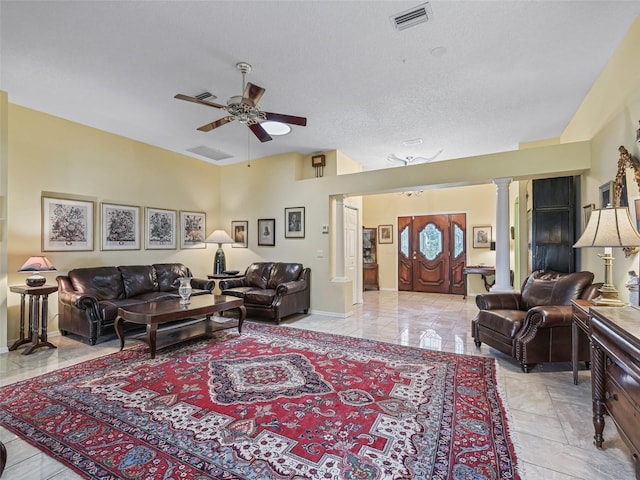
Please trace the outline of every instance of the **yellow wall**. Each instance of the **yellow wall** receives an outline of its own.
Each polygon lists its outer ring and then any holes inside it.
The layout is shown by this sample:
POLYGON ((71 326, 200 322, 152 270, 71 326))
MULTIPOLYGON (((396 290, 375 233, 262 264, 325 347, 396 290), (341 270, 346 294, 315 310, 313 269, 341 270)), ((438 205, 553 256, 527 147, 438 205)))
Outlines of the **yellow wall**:
MULTIPOLYGON (((203 212, 207 214, 207 233, 221 226, 218 184, 220 168, 203 162, 15 105, 9 104, 8 168, 9 176, 7 209, 8 245, 7 267, 9 284, 24 284, 25 274, 16 272, 28 257, 41 253, 41 192, 54 192, 91 198, 95 203, 95 250, 84 252, 44 252, 59 271, 45 274, 49 283, 54 283, 56 274, 63 274, 74 267, 103 265, 144 264, 166 261, 182 262, 191 268, 197 277, 211 272, 213 248, 201 249, 100 251, 99 203, 103 201, 142 207, 140 216, 144 218, 144 207, 150 207, 203 212)), ((18 294, 8 294, 8 340, 18 337, 18 294)), ((50 302, 52 318, 57 312, 57 297, 53 295, 50 302)), ((57 331, 57 321, 54 317, 50 330, 57 331)))
MULTIPOLYGON (((599 186, 615 178, 619 156, 618 147, 622 145, 634 156, 640 160, 640 144, 636 142, 636 131, 639 127, 640 115, 640 69, 637 64, 640 53, 640 18, 638 18, 602 72, 561 137, 561 141, 568 142, 590 139, 592 166, 581 178, 582 205, 593 203, 600 209, 599 186)), ((615 258, 613 268, 614 284, 620 292, 621 299, 628 301, 628 292, 624 287, 629 270, 639 271, 639 254, 625 258, 621 249, 614 249, 613 254, 615 258)), ((604 274, 603 262, 597 255, 602 249, 586 248, 581 251, 582 269, 592 271, 596 274, 597 280, 602 281, 604 274)), ((630 172, 627 172, 627 184, 629 197, 640 195, 638 188, 630 172)))

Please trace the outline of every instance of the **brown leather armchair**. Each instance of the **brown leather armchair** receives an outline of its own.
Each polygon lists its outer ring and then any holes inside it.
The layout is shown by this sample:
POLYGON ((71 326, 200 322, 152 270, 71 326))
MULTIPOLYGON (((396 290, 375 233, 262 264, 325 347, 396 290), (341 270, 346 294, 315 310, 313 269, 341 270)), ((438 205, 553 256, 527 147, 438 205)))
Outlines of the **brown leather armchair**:
MULTIPOLYGON (((594 276, 591 272, 566 273, 535 271, 524 282, 520 293, 497 293, 481 294, 476 296, 476 303, 480 311, 472 321, 472 334, 477 348, 482 342, 515 358, 521 364, 523 372, 527 373, 532 365, 539 363, 571 361, 572 341, 572 312, 571 299, 591 299, 597 296, 600 284, 592 284, 594 276)), ((579 335, 578 360, 588 362, 590 358, 589 342, 585 335, 579 335)))

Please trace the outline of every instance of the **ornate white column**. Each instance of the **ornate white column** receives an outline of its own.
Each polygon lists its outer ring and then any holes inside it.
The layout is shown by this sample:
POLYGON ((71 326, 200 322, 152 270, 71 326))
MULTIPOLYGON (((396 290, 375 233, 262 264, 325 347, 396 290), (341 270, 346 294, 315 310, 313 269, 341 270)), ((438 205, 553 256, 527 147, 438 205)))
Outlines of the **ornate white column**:
POLYGON ((511 178, 499 178, 492 180, 497 188, 496 230, 495 240, 496 242, 496 263, 495 268, 496 272, 494 285, 491 289, 492 292, 513 292, 514 290, 510 281, 510 251, 509 228, 509 186, 512 180, 511 178))

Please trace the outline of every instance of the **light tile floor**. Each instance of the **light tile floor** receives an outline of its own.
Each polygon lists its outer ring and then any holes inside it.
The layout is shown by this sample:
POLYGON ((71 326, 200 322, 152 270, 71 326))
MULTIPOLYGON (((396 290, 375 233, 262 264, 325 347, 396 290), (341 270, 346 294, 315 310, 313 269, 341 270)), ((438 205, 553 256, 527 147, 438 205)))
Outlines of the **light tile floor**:
MULTIPOLYGON (((522 373, 518 365, 506 356, 484 345, 477 350, 470 333, 470 322, 477 310, 473 298, 463 299, 459 296, 384 291, 365 293, 365 303, 356 307, 353 316, 345 319, 316 315, 297 315, 285 319, 282 324, 292 327, 365 338, 407 345, 465 354, 496 357, 498 377, 511 418, 512 437, 518 448, 519 456, 527 480, 622 480, 635 478, 628 451, 608 416, 606 420, 604 451, 596 449, 592 442, 590 371, 580 370, 580 385, 573 385, 570 364, 540 365, 527 374, 522 373)), ((28 356, 21 356, 19 351, 0 355, 0 385, 5 385, 118 350, 115 339, 93 347, 68 337, 54 337, 53 341, 59 349, 41 349, 28 356)), ((9 457, 3 480, 38 479, 70 480, 82 478, 0 426, 0 438, 6 445, 9 457)))

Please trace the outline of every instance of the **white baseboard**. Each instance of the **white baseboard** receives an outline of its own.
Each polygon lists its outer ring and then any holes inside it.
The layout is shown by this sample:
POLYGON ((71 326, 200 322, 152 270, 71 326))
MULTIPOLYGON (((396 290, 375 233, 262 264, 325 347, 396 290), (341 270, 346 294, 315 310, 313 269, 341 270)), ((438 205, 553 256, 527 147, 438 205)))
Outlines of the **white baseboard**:
POLYGON ((309 310, 309 313, 315 315, 327 316, 331 317, 342 318, 347 318, 353 315, 353 311, 343 313, 337 312, 332 312, 313 310, 309 310))

